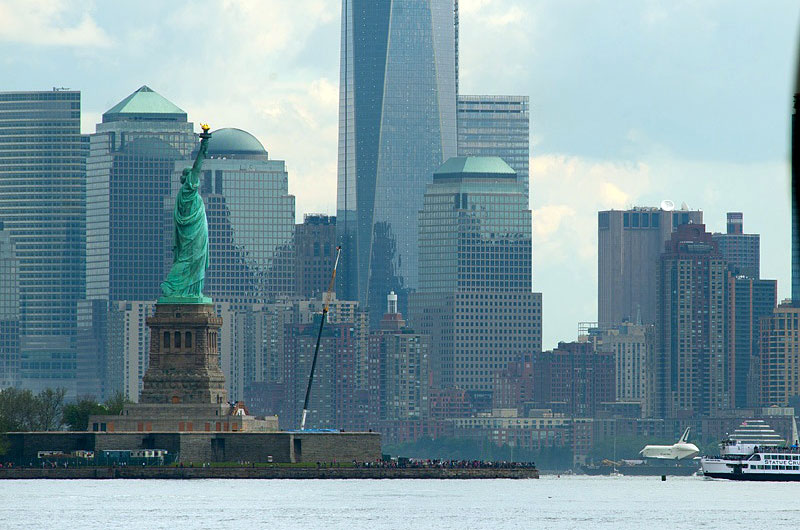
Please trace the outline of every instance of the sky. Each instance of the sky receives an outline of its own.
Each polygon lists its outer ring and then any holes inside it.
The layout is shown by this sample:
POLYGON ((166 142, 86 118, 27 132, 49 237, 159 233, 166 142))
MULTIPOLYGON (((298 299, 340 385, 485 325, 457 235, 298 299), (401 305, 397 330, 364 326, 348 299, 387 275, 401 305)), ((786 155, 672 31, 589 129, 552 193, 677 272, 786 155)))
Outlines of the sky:
MULTIPOLYGON (((663 198, 703 210, 708 231, 724 231, 727 211, 743 211, 745 232, 761 234, 762 278, 778 279, 779 300, 790 295, 789 137, 800 5, 796 0, 753 2, 749 0, 460 0, 460 87, 461 93, 530 95, 531 104, 531 208, 533 212, 534 291, 543 292, 543 347, 577 338, 578 323, 597 320, 597 210, 659 205, 663 198)), ((82 131, 92 133, 103 112, 145 84, 185 110, 199 132, 199 122, 209 122, 213 128, 238 127, 256 135, 273 158, 287 161, 290 191, 296 196, 298 221, 304 213, 335 213, 337 146, 340 0, 215 0, 180 2, 141 0, 135 2, 36 0, 0 0, 0 90, 48 90, 55 86, 82 90, 82 131)))

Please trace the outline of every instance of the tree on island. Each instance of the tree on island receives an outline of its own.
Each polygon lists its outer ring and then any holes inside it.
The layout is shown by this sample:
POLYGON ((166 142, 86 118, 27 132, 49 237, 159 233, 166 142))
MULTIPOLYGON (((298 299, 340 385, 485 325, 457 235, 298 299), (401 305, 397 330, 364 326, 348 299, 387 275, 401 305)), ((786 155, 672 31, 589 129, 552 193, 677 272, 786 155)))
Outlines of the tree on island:
POLYGON ((8 388, 0 391, 0 455, 5 454, 9 448, 8 440, 1 434, 9 432, 61 430, 63 424, 63 418, 64 400, 66 393, 65 389, 47 389, 35 395, 29 390, 22 390, 14 388, 8 388))
POLYGON ((45 431, 60 430, 63 424, 62 417, 66 392, 65 389, 47 389, 35 395, 29 390, 22 390, 14 388, 8 388, 0 392, 0 432, 39 431, 45 431))
POLYGON ((70 431, 84 431, 88 429, 89 417, 93 415, 119 415, 122 411, 123 407, 127 402, 123 393, 118 392, 103 403, 98 403, 94 397, 90 396, 85 396, 78 399, 75 403, 69 404, 64 407, 63 418, 63 422, 70 431))

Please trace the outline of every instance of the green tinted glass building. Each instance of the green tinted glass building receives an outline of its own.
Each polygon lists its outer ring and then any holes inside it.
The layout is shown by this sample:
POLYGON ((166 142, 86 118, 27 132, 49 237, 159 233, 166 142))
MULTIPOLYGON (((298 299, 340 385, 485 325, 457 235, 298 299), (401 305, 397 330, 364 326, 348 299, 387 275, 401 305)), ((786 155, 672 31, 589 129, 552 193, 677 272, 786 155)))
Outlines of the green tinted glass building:
POLYGON ((188 122, 186 113, 147 86, 143 86, 106 112, 91 138, 87 170, 86 211, 86 294, 88 300, 152 300, 160 296, 160 285, 171 262, 171 211, 175 161, 188 158, 196 143, 192 122, 188 122))
POLYGON ((541 294, 531 291, 532 257, 532 220, 525 189, 513 170, 499 157, 456 157, 450 159, 436 171, 424 197, 424 205, 419 214, 419 288, 410 298, 411 320, 415 330, 431 335, 431 368, 434 384, 441 387, 456 387, 480 394, 492 394, 494 374, 513 361, 521 361, 533 353, 541 350, 541 294))
POLYGON ((55 90, 47 92, 0 92, 0 221, 15 247, 19 295, 20 339, 22 384, 35 391, 47 387, 64 387, 74 392, 75 364, 76 303, 84 293, 84 231, 85 153, 80 132, 80 91, 55 90))
POLYGON ((8 232, 3 229, 3 225, 0 221, 0 390, 19 384, 19 292, 17 278, 17 263, 14 245, 8 232))
POLYGON ((529 161, 530 157, 529 138, 530 121, 529 96, 483 95, 458 95, 458 156, 497 156, 503 159, 517 174, 518 179, 527 192, 529 189, 529 161))
MULTIPOLYGON (((295 226, 295 197, 288 192, 288 175, 284 160, 269 160, 267 151, 259 141, 248 132, 234 128, 224 128, 212 132, 200 184, 200 191, 205 203, 209 234, 209 267, 206 273, 204 293, 216 302, 230 302, 236 307, 249 304, 261 304, 276 298, 292 296, 295 290, 295 259, 293 241, 295 226)), ((192 158, 176 162, 173 180, 173 194, 178 193, 180 171, 194 162, 192 158)))

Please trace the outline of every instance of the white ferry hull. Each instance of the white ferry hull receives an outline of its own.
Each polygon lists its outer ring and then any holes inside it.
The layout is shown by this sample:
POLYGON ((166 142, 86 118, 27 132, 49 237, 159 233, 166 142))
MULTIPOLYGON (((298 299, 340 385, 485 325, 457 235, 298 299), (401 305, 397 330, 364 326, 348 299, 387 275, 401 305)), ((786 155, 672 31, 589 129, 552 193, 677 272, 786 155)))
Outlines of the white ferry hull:
POLYGON ((789 482, 800 481, 800 443, 794 418, 792 418, 792 438, 786 443, 762 420, 748 420, 743 422, 733 434, 720 442, 720 456, 704 456, 700 461, 704 477, 744 481, 774 481, 789 482))
POLYGON ((774 465, 775 469, 763 469, 762 461, 735 460, 723 458, 702 458, 701 465, 703 476, 711 478, 745 481, 800 481, 800 468, 797 461, 790 461, 788 465, 774 465), (779 467, 792 469, 777 469, 779 467))
POLYGON ((778 474, 756 473, 722 473, 704 472, 703 476, 711 478, 745 481, 796 481, 800 482, 800 475, 794 474, 778 474))

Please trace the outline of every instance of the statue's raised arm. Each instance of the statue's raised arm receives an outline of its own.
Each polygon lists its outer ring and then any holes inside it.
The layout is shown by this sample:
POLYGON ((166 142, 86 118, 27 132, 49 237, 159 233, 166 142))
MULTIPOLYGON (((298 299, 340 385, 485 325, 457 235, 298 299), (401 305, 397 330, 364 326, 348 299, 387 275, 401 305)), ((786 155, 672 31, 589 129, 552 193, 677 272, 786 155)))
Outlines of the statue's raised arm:
POLYGON ((199 181, 200 172, 202 169, 203 162, 207 155, 208 143, 212 135, 208 131, 210 127, 206 124, 202 124, 203 132, 198 136, 202 139, 194 162, 192 168, 184 168, 181 178, 181 184, 188 187, 193 190, 197 188, 199 181))
POLYGON ((208 143, 212 135, 208 131, 210 127, 206 124, 202 124, 203 133, 200 134, 201 142, 200 147, 192 168, 192 173, 196 175, 198 174, 202 167, 203 161, 207 155, 208 143))
POLYGON ((181 177, 181 187, 178 191, 173 214, 175 227, 174 234, 174 261, 168 276, 161 285, 163 296, 159 299, 159 303, 211 303, 211 299, 203 295, 205 272, 209 262, 208 249, 208 228, 205 210, 202 198, 198 192, 199 176, 211 136, 208 124, 202 124, 201 143, 192 168, 184 168, 181 177))

